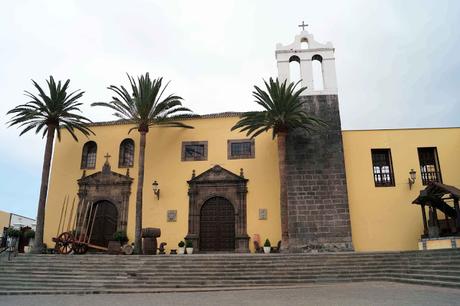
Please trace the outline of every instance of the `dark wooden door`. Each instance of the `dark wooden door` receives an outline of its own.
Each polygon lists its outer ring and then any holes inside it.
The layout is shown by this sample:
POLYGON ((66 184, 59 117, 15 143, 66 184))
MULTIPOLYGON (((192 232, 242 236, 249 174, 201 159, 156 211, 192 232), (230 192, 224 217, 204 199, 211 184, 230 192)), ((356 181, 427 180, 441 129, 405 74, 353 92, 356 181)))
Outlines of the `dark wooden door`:
POLYGON ((201 208, 200 219, 200 251, 234 251, 235 247, 235 214, 233 206, 227 199, 220 197, 213 197, 205 202, 201 208))
MULTIPOLYGON (((117 220, 118 214, 115 205, 108 201, 102 201, 94 204, 93 211, 93 216, 95 211, 96 213, 93 230, 91 237, 90 243, 100 246, 107 247, 110 240, 113 240, 113 235, 117 229, 117 220), (97 207, 97 211, 95 210, 97 207)), ((92 218, 89 219, 92 220, 92 218)))

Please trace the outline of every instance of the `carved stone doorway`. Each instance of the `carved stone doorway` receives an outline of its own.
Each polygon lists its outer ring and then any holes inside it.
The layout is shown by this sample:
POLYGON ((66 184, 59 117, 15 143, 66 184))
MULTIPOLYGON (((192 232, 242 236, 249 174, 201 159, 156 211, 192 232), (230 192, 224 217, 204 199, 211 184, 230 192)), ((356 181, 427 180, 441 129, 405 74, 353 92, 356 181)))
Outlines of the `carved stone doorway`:
POLYGON ((95 217, 94 222, 93 230, 91 234, 91 243, 100 246, 107 247, 110 240, 113 240, 113 236, 117 229, 118 218, 118 214, 116 206, 112 203, 108 201, 103 200, 93 204, 92 215, 88 220, 93 220, 94 213, 96 213, 95 217))
POLYGON ((228 200, 222 197, 213 197, 206 201, 201 208, 200 219, 200 251, 206 252, 213 251, 235 251, 235 214, 233 206, 228 200))
POLYGON ((193 172, 192 179, 188 181, 189 187, 189 226, 188 233, 185 239, 192 241, 194 249, 199 252, 203 246, 203 251, 215 251, 220 250, 234 252, 249 252, 249 237, 247 234, 247 209, 246 205, 247 185, 248 180, 244 177, 242 169, 239 176, 217 165, 197 176, 193 172), (212 224, 219 224, 217 228, 212 229, 212 224), (234 224, 232 233, 230 224, 234 224), (230 236, 233 235, 233 242, 230 236), (233 217, 233 222, 229 220, 233 217))

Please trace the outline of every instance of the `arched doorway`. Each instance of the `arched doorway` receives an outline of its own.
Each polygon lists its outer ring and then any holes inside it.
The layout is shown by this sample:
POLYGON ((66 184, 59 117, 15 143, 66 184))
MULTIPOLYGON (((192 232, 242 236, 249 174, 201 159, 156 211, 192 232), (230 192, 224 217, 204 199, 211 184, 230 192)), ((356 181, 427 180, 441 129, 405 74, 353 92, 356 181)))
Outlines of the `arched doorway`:
MULTIPOLYGON (((118 214, 116 206, 112 203, 104 200, 105 201, 99 201, 94 204, 92 216, 96 213, 96 216, 94 222, 93 230, 91 234, 91 243, 100 246, 107 247, 110 240, 113 240, 113 235, 117 230, 117 226, 118 214)), ((92 218, 88 219, 92 221, 92 218)))
POLYGON ((200 250, 205 252, 208 251, 235 251, 235 213, 233 205, 225 198, 221 197, 214 197, 207 200, 203 205, 200 212, 200 250))

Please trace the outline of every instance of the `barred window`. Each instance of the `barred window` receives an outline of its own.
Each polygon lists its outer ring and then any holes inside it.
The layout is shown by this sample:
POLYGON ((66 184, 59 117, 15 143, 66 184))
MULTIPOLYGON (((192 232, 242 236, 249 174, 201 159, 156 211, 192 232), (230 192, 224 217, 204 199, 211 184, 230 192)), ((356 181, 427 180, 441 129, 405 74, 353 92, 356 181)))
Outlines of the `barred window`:
POLYGON ((133 167, 134 163, 134 141, 131 139, 125 139, 121 142, 119 150, 119 166, 120 168, 124 168, 133 167))
POLYGON ((246 139, 242 140, 228 140, 228 159, 235 159, 254 158, 255 156, 255 146, 254 139, 246 139))
POLYGON ((428 147, 426 148, 418 148, 418 153, 421 172, 422 184, 427 185, 431 181, 438 182, 442 182, 442 178, 439 163, 437 151, 437 147, 428 147))
POLYGON ((97 145, 94 141, 89 141, 84 144, 82 152, 81 169, 94 169, 96 165, 97 145))
POLYGON ((183 142, 182 145, 182 152, 181 157, 182 161, 194 161, 207 160, 207 141, 192 141, 190 142, 183 142))
POLYGON ((376 187, 386 187, 395 186, 394 175, 391 156, 391 149, 372 149, 371 151, 373 167, 374 182, 376 187))

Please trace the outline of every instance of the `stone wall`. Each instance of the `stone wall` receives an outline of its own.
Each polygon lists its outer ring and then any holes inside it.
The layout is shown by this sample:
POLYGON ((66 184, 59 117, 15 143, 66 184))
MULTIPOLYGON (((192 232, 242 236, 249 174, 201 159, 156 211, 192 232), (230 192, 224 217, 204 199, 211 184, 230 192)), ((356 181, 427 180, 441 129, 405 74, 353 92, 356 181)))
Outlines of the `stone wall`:
POLYGON ((329 126, 310 135, 300 131, 292 132, 287 141, 287 157, 288 204, 290 251, 294 252, 315 250, 322 251, 339 251, 352 250, 351 232, 344 161, 342 137, 337 95, 315 95, 311 96, 304 96, 306 111, 328 122, 329 126))

